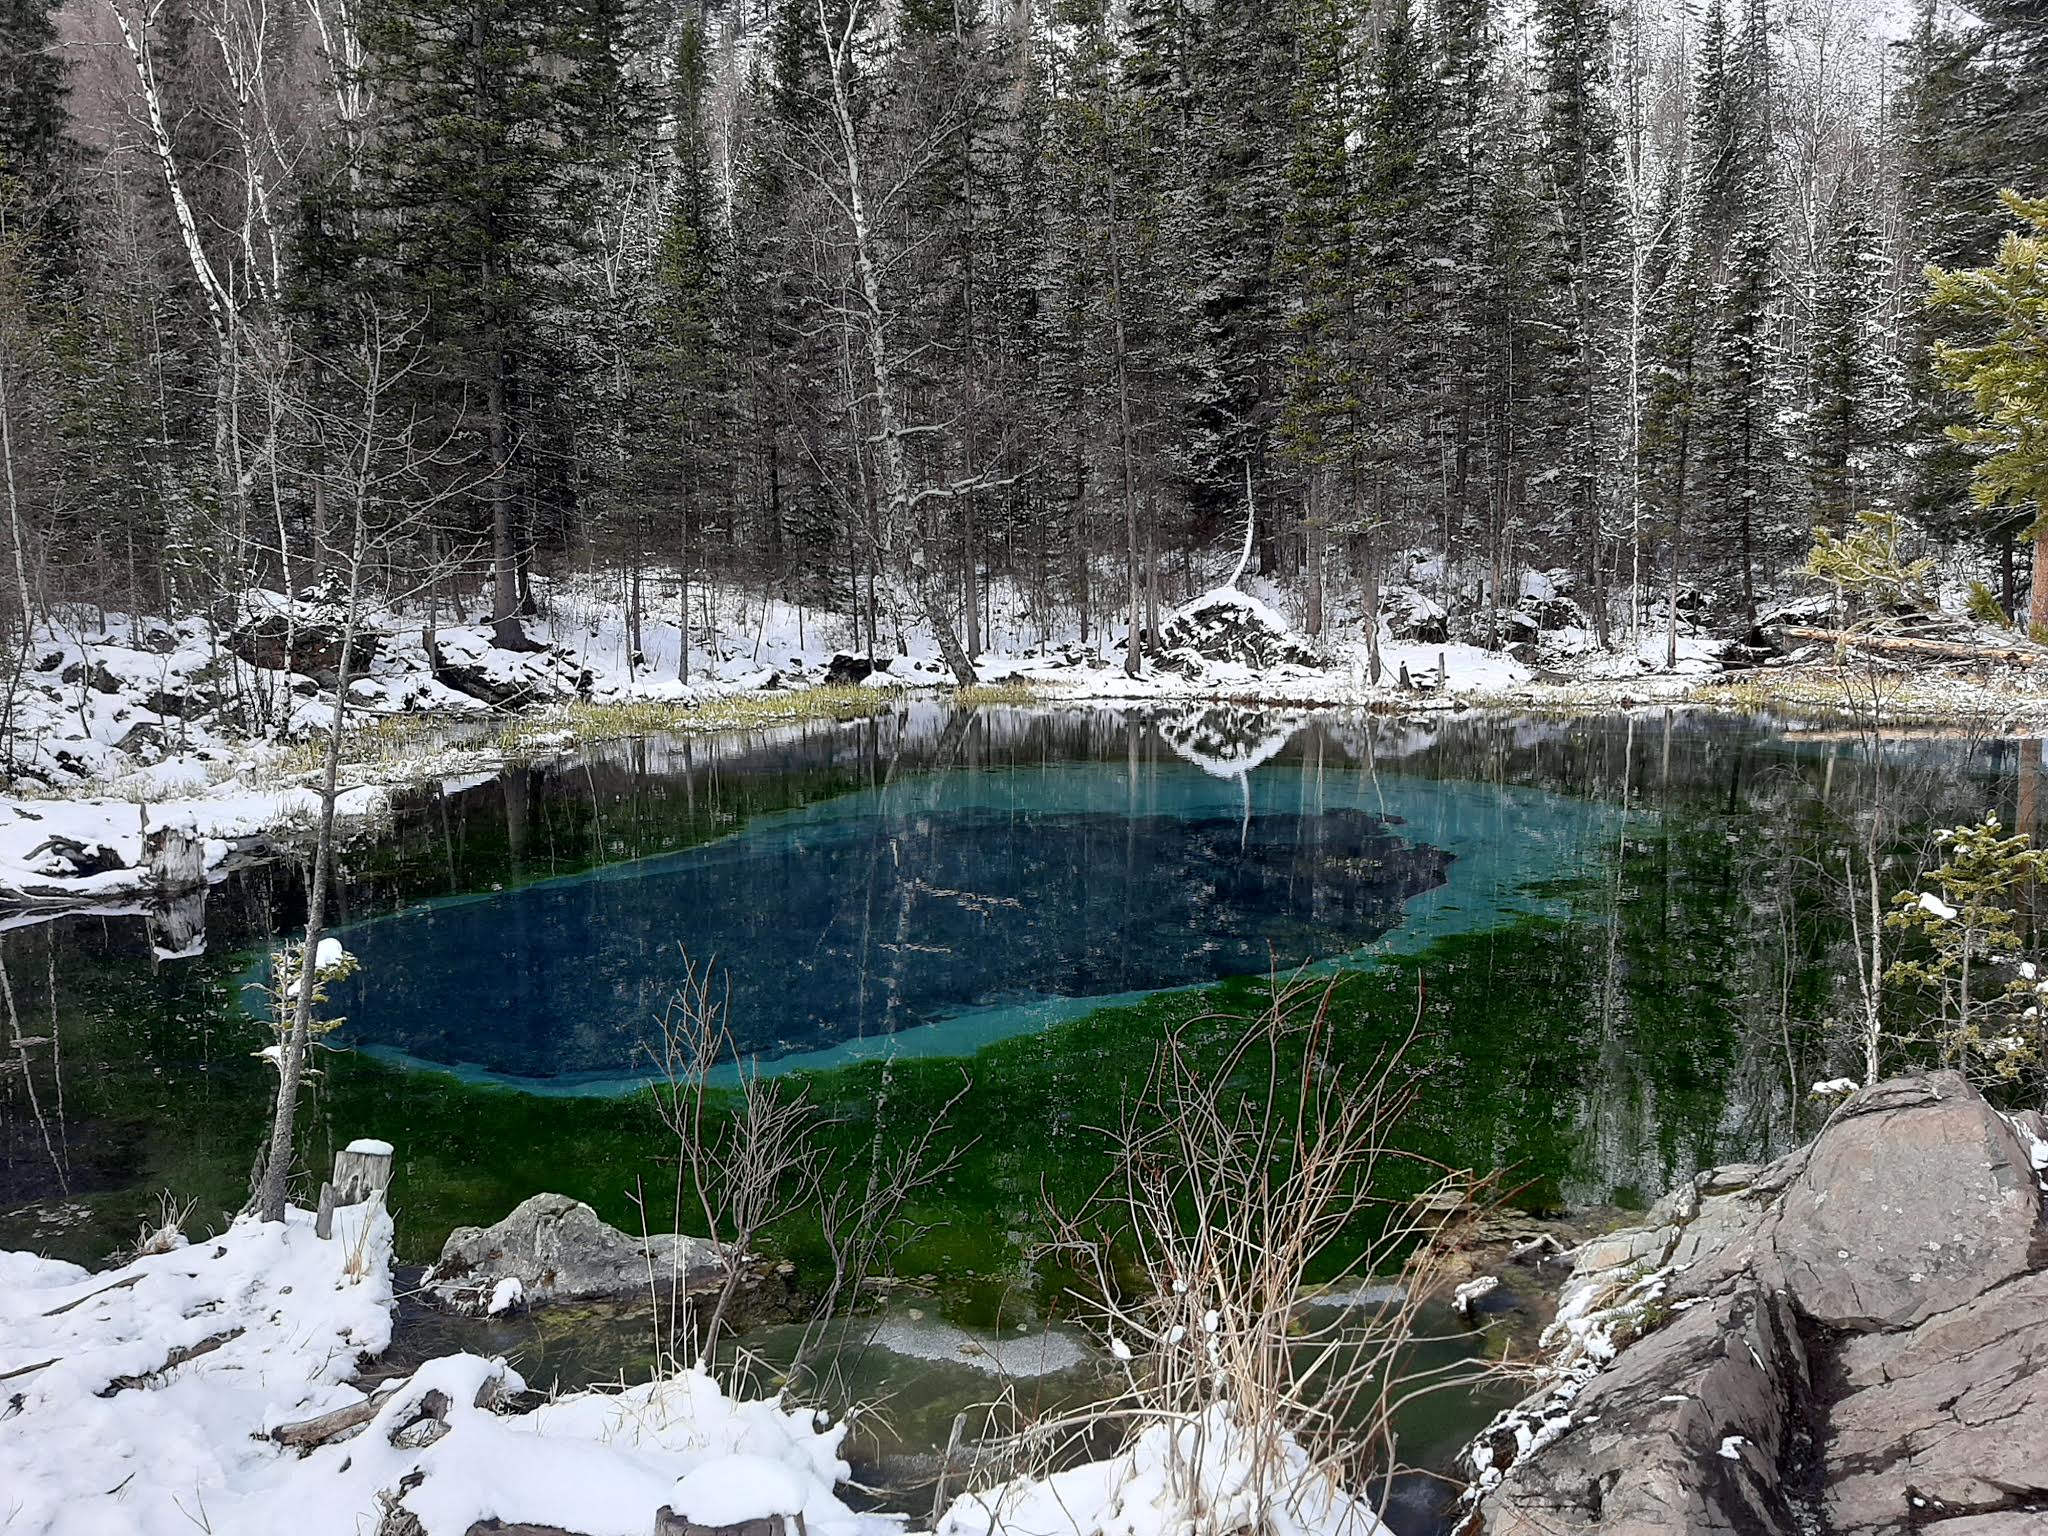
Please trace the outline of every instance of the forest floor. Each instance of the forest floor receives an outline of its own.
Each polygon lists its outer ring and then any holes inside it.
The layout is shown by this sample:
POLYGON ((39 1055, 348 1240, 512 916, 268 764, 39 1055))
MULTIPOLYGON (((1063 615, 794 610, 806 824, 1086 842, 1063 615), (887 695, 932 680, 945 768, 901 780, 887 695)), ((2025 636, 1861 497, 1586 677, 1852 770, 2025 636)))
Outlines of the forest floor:
MULTIPOLYGON (((1343 709, 1420 720, 1484 708, 1556 716, 1649 709, 1708 708, 1772 714, 1797 729, 1851 733, 1870 727, 1983 735, 2048 734, 2048 667, 1802 657, 1731 670, 1720 662, 1728 643, 1702 631, 1680 633, 1676 669, 1666 669, 1667 635, 1644 627, 1635 644, 1599 649, 1580 631, 1548 632, 1508 653, 1466 644, 1381 640, 1377 683, 1356 626, 1314 648, 1290 630, 1274 602, 1222 588, 1174 612, 1162 627, 1165 654, 1128 676, 1120 651, 992 625, 975 689, 959 689, 923 636, 895 632, 870 663, 847 649, 846 620, 736 594, 706 603, 686 660, 677 624, 647 617, 635 652, 613 595, 564 583, 530 627, 533 650, 499 650, 481 625, 440 625, 432 657, 415 619, 373 614, 374 647, 352 671, 338 816, 351 831, 377 827, 396 793, 632 736, 799 728, 896 710, 912 696, 972 705, 1069 704, 1198 712, 1212 708, 1343 709)), ((194 618, 168 622, 95 612, 60 616, 35 636, 6 714, 8 777, 0 802, 0 900, 25 909, 135 904, 153 892, 146 853, 153 831, 180 828, 202 843, 210 877, 304 840, 314 826, 325 737, 336 715, 338 640, 321 652, 322 614, 299 607, 296 634, 255 644, 194 618)))

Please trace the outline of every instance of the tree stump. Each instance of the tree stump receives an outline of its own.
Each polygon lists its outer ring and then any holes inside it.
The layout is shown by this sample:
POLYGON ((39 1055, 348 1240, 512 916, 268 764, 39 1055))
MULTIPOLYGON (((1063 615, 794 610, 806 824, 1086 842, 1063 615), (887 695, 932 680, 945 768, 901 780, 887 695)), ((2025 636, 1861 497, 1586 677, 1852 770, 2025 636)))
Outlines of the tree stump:
POLYGON ((392 1179, 394 1149, 390 1143, 372 1138, 359 1138, 337 1153, 331 1178, 321 1188, 316 1218, 316 1235, 324 1239, 332 1236, 332 1214, 335 1209, 358 1204, 384 1195, 392 1179))
POLYGON ((186 959, 205 952, 206 842, 189 820, 152 821, 146 806, 142 811, 142 852, 139 866, 151 897, 145 916, 154 960, 186 959))
POLYGON ((190 823, 160 822, 144 827, 142 864, 152 890, 161 898, 167 899, 204 889, 206 885, 205 842, 190 823))
POLYGON ((352 1142, 336 1155, 331 1181, 336 1191, 336 1206, 354 1205, 384 1193, 391 1183, 394 1149, 390 1143, 372 1138, 362 1138, 352 1142))

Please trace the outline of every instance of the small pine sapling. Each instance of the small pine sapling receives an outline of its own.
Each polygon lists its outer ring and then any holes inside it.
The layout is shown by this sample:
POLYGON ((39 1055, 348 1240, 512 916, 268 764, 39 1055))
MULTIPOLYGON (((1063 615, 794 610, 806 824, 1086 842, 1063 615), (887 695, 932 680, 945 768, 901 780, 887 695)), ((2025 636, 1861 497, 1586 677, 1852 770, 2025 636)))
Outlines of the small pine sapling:
POLYGON ((1898 893, 1884 922, 1912 945, 1885 973, 1888 984, 1933 997, 1932 1036, 1912 1036, 1933 1041, 1943 1062, 1998 1081, 2015 1081, 2035 1069, 2041 1061, 2040 1019, 2041 985, 2034 966, 2023 959, 2016 909, 2021 893, 2048 868, 2048 854, 2033 847, 2027 833, 2007 833, 1994 814, 1979 823, 1943 830, 1937 838, 1947 857, 1917 888, 1898 893))
POLYGON ((1832 590, 1837 606, 1850 622, 1864 622, 1901 609, 1926 609, 1933 606, 1926 587, 1935 565, 1931 557, 1908 561, 1900 553, 1901 525, 1896 515, 1879 512, 1859 513, 1856 528, 1839 537, 1826 527, 1817 527, 1803 573, 1832 590))
MULTIPOLYGON (((287 1037, 292 1030, 299 988, 306 973, 303 940, 282 945, 271 957, 269 983, 250 983, 251 989, 261 992, 270 1004, 270 1016, 277 1041, 258 1053, 280 1067, 284 1058, 287 1037)), ((358 958, 330 936, 320 940, 311 972, 311 1001, 310 1038, 319 1040, 345 1023, 345 1017, 325 1013, 330 1000, 327 988, 354 975, 359 968, 358 958)))

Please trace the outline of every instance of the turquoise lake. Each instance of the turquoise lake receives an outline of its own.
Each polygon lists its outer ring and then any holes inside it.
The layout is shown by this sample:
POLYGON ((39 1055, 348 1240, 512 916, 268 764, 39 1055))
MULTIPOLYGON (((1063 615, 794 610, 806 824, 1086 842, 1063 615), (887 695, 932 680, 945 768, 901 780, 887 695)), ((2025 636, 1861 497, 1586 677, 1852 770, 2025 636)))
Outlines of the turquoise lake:
MULTIPOLYGON (((2039 744, 1954 733, 1890 742, 1881 762, 1840 726, 1666 710, 1557 719, 1471 713, 1408 718, 1226 707, 951 709, 940 702, 881 703, 869 719, 611 743, 407 793, 390 825, 342 850, 333 920, 365 966, 335 1003, 348 1020, 316 1056, 307 1161, 368 1133, 406 1148, 401 1248, 429 1255, 453 1224, 493 1219, 530 1192, 558 1188, 631 1225, 634 1189, 663 1179, 664 1137, 643 1094, 656 1016, 689 961, 714 964, 740 1054, 760 1072, 799 1074, 844 1123, 896 1135, 971 1080, 974 1150, 930 1247, 983 1295, 1017 1268, 1008 1234, 1033 1228, 1044 1178, 1085 1180, 1093 1141, 1170 1021, 1255 1001, 1247 981, 1303 965, 1337 980, 1345 1050, 1363 1062, 1413 1026, 1424 1071, 1412 1138, 1447 1166, 1509 1169, 1529 1206, 1639 1205, 1704 1164, 1768 1155, 1811 1127, 1806 1084, 1840 1070, 1847 933, 1835 884, 1841 839, 1878 796, 1933 826, 1999 809, 2016 825, 2040 815, 2039 744)), ((247 990, 304 910, 300 871, 288 857, 237 870, 190 913, 204 948, 185 960, 157 959, 147 916, 80 913, 0 931, 26 1042, 0 1080, 0 1238, 90 1260, 127 1238, 167 1186, 219 1215, 240 1205, 265 1112, 264 1027, 247 990)))
POLYGON ((361 979, 337 990, 343 1041, 385 1058, 545 1092, 608 1092, 639 1085, 653 1072, 649 1031, 688 960, 712 964, 736 1048, 754 1070, 786 1073, 887 1056, 965 1055, 1002 1038, 1166 989, 1416 949, 1439 937, 1558 907, 1536 893, 1614 835, 1617 809, 1538 790, 1276 764, 1231 774, 1173 758, 922 772, 796 810, 756 816, 743 828, 699 847, 482 894, 429 902, 338 932, 362 963, 361 979))

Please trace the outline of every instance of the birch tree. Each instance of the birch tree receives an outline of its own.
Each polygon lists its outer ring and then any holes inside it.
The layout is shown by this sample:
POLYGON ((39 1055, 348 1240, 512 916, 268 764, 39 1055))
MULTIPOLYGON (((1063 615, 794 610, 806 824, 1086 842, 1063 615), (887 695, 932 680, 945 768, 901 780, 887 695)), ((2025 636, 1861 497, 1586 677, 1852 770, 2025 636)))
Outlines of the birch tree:
POLYGON ((904 422, 898 379, 901 364, 883 286, 884 252, 872 218, 871 191, 865 176, 863 146, 852 98, 852 57, 863 19, 863 0, 850 0, 843 17, 836 22, 825 0, 815 0, 815 15, 826 68, 827 102, 838 183, 832 193, 845 222, 853 272, 851 310, 872 384, 873 456, 885 545, 900 537, 910 545, 905 566, 918 604, 949 669, 962 686, 974 685, 978 676, 947 611, 925 531, 925 519, 936 505, 952 503, 975 488, 968 482, 913 483, 905 444, 914 430, 904 422))
POLYGON ((356 658, 372 597, 397 606, 433 586, 446 574, 420 546, 438 495, 431 489, 449 444, 425 440, 423 423, 404 407, 406 376, 422 360, 415 333, 393 325, 374 303, 360 307, 352 354, 329 361, 346 406, 330 411, 318 427, 323 439, 337 448, 333 474, 336 511, 325 556, 339 617, 333 705, 320 765, 304 934, 295 953, 297 972, 279 991, 277 1006, 291 1013, 279 1021, 278 1078, 271 1125, 251 1206, 263 1221, 284 1220, 299 1102, 317 1026, 315 1016, 323 978, 322 951, 338 836, 338 807, 356 658), (378 572, 406 570, 411 578, 404 591, 372 591, 378 572))

